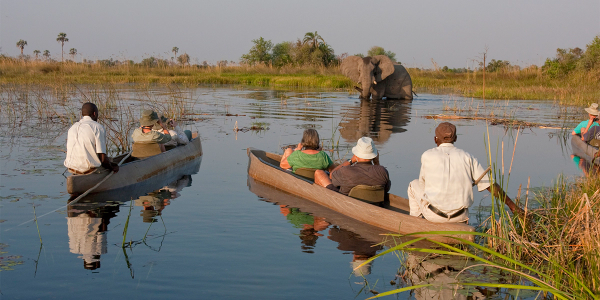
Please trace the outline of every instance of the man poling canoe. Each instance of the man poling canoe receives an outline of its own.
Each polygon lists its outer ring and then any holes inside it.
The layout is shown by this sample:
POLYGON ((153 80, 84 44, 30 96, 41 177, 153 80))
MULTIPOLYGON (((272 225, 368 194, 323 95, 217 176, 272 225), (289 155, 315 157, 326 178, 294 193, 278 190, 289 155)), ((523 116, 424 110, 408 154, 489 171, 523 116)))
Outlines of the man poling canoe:
POLYGON ((101 167, 111 170, 115 173, 119 171, 119 166, 115 163, 111 163, 106 153, 106 135, 104 127, 97 122, 99 113, 97 106, 92 103, 88 102, 83 104, 81 111, 82 116, 81 120, 73 124, 68 132, 67 143, 67 155, 64 164, 72 174, 87 174, 92 172, 101 167))
POLYGON ((439 223, 452 222, 467 222, 469 218, 468 208, 473 204, 473 195, 472 188, 475 184, 480 192, 486 189, 505 202, 513 213, 521 214, 521 210, 506 194, 498 184, 492 184, 487 173, 489 169, 485 171, 476 159, 468 153, 455 147, 454 144, 457 139, 456 128, 453 124, 445 122, 436 127, 434 140, 437 147, 426 151, 421 158, 421 168, 419 178, 410 183, 408 189, 410 212, 411 216, 421 216, 430 221, 439 223))

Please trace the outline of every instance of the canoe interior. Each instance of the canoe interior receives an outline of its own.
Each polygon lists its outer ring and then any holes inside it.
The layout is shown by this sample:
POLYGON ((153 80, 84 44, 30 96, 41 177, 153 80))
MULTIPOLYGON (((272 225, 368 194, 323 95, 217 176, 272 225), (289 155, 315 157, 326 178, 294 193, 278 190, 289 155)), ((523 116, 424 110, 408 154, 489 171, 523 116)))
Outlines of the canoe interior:
MULTIPOLYGON (((254 154, 266 164, 270 166, 283 172, 288 172, 297 178, 308 182, 314 185, 314 181, 301 176, 296 175, 279 167, 282 155, 261 151, 255 151, 254 154)), ((390 197, 384 202, 384 208, 395 211, 405 214, 409 214, 410 210, 409 206, 408 199, 393 194, 389 194, 386 196, 390 197)))
POLYGON ((594 159, 595 154, 600 150, 596 147, 592 146, 581 140, 581 138, 578 134, 574 136, 571 136, 571 143, 573 154, 582 158, 586 160, 591 163, 595 160, 598 162, 598 158, 594 159))
MULTIPOLYGON (((247 151, 249 157, 248 174, 254 179, 287 193, 301 197, 361 222, 383 229, 387 232, 409 234, 432 231, 450 231, 471 232, 475 230, 472 226, 461 223, 435 223, 419 217, 409 216, 408 199, 391 194, 383 207, 372 205, 316 185, 310 180, 296 175, 279 167, 280 155, 271 153, 256 149, 250 148, 247 151)), ((455 244, 461 242, 449 237, 448 235, 456 236, 468 240, 473 240, 473 235, 459 233, 455 234, 444 234, 426 235, 433 239, 447 243, 455 244)))

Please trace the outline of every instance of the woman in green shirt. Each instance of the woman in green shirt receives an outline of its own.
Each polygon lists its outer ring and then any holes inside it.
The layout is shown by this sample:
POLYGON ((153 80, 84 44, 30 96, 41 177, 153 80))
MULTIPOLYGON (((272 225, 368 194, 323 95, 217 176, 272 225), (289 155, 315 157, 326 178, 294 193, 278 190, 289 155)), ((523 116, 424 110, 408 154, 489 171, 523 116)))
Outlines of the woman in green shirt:
POLYGON ((294 172, 299 168, 304 168, 319 169, 331 171, 333 169, 334 165, 331 159, 325 152, 320 150, 320 142, 318 132, 313 129, 305 129, 302 139, 295 149, 289 147, 285 150, 280 163, 280 167, 286 169, 292 168, 294 172))

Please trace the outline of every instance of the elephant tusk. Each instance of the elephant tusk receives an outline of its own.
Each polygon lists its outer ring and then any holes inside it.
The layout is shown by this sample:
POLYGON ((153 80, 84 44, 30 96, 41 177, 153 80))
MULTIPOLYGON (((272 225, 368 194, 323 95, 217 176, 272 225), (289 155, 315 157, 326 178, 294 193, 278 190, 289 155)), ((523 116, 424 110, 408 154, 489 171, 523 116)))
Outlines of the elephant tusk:
POLYGON ((377 84, 376 80, 374 80, 373 83, 375 86, 377 84))

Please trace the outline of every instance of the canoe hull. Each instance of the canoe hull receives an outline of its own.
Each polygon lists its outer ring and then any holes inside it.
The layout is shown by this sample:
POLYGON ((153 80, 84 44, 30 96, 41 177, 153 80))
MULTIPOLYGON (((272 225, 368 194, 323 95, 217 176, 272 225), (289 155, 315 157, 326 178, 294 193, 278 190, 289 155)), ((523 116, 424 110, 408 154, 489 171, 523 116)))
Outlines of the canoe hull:
MULTIPOLYGON (((474 231, 474 227, 460 223, 434 223, 422 218, 415 217, 408 214, 408 200, 390 193, 390 203, 396 209, 388 209, 369 204, 316 185, 311 181, 303 179, 289 172, 283 171, 274 164, 281 156, 256 149, 250 148, 247 151, 249 158, 248 173, 250 177, 286 192, 301 197, 319 204, 332 210, 364 223, 386 230, 387 232, 405 234, 430 231, 474 231)), ((442 235, 430 236, 435 240, 453 244, 459 243, 455 240, 442 235)), ((455 235, 468 240, 473 240, 473 236, 467 234, 455 235)))
POLYGON ((599 150, 599 149, 588 144, 581 140, 582 139, 578 136, 572 136, 571 139, 571 143, 573 154, 582 158, 590 162, 593 162, 593 159, 595 155, 599 150))
MULTIPOLYGON (((197 159, 202 156, 202 148, 199 136, 186 145, 177 147, 171 150, 142 160, 138 160, 121 165, 119 172, 114 174, 106 181, 93 191, 96 193, 121 188, 142 182, 158 176, 170 176, 175 174, 181 167, 191 163, 194 164, 197 159)), ((67 178, 67 192, 71 194, 79 194, 83 193, 98 183, 110 173, 107 169, 102 172, 94 173, 83 175, 72 175, 67 178)))

